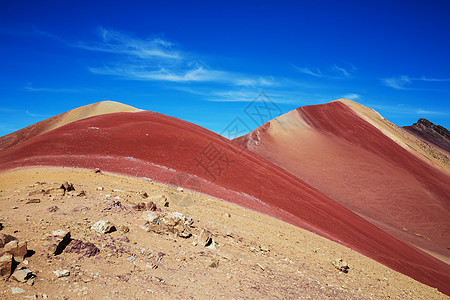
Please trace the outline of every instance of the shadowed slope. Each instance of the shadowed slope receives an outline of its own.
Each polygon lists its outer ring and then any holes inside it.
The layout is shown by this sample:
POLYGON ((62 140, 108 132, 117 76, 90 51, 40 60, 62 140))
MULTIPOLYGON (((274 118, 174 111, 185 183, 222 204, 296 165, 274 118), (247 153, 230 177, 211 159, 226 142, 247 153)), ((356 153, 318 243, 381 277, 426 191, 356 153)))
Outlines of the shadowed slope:
POLYGON ((450 267, 438 260, 396 239, 335 202, 289 173, 256 154, 246 151, 220 136, 193 124, 152 112, 139 112, 134 114, 118 113, 93 117, 72 123, 39 136, 0 152, 0 169, 4 170, 22 166, 41 165, 68 166, 87 168, 99 168, 108 171, 142 177, 149 177, 164 183, 174 183, 203 192, 275 217, 312 231, 349 247, 409 276, 449 294, 450 267))
MULTIPOLYGON (((450 257, 448 248, 450 241, 450 176, 440 169, 434 167, 401 146, 385 134, 358 116, 347 106, 337 101, 326 104, 299 108, 275 119, 236 141, 244 144, 250 149, 285 169, 376 225, 404 241, 445 257, 450 257)), ((394 139, 403 140, 397 136, 392 135, 394 139)))
POLYGON ((450 132, 445 128, 439 125, 436 125, 428 120, 421 118, 416 123, 411 126, 402 127, 407 131, 432 144, 437 146, 450 153, 450 132))
POLYGON ((75 121, 94 116, 111 113, 120 112, 135 112, 141 110, 127 105, 112 101, 104 101, 77 108, 67 112, 42 121, 15 132, 2 137, 0 137, 0 150, 5 149, 34 137, 65 125, 75 121))

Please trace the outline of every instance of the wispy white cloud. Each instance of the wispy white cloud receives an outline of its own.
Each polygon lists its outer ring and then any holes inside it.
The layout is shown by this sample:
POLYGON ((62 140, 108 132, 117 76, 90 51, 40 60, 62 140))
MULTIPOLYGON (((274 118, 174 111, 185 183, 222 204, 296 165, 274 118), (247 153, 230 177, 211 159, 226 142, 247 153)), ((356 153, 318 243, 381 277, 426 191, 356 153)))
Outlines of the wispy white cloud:
POLYGON ((437 111, 429 110, 418 109, 416 112, 417 114, 422 115, 437 115, 446 116, 450 116, 450 112, 441 111, 437 111))
POLYGON ((149 58, 159 58, 176 59, 180 58, 180 54, 173 50, 174 43, 171 42, 158 37, 149 39, 141 39, 122 32, 108 29, 101 27, 98 30, 98 34, 100 38, 100 41, 87 43, 85 42, 78 42, 71 45, 87 50, 119 54, 137 57, 142 59, 149 58))
POLYGON ((350 72, 352 71, 346 69, 343 67, 337 66, 335 63, 333 66, 333 70, 335 71, 344 77, 349 77, 351 76, 350 72))
POLYGON ((57 93, 78 93, 87 92, 91 92, 94 90, 83 88, 78 89, 72 88, 57 88, 39 87, 26 86, 22 89, 28 92, 38 92, 57 93))
POLYGON ((433 115, 450 116, 450 112, 447 110, 440 110, 440 111, 429 109, 424 109, 405 104, 389 105, 391 104, 381 104, 365 103, 365 105, 372 108, 380 111, 384 113, 387 113, 401 115, 415 115, 419 116, 428 115, 433 115))
POLYGON ((291 64, 294 69, 304 74, 310 75, 314 77, 321 78, 333 79, 350 78, 355 71, 356 71, 356 67, 350 64, 348 67, 344 67, 334 64, 330 67, 324 70, 318 69, 320 68, 301 67, 291 64))
POLYGON ((238 73, 216 70, 202 66, 198 66, 194 68, 174 68, 162 67, 158 69, 154 69, 148 66, 122 65, 123 66, 118 66, 95 68, 88 68, 92 73, 106 75, 112 75, 121 77, 132 80, 164 81, 177 82, 208 82, 225 83, 237 86, 250 86, 259 87, 274 86, 278 84, 273 77, 252 77, 238 73))
POLYGON ((129 80, 162 81, 181 83, 210 82, 237 86, 260 87, 274 86, 277 85, 277 79, 269 76, 260 76, 230 71, 211 67, 204 63, 193 54, 178 49, 176 44, 160 37, 146 39, 142 39, 131 34, 104 28, 98 28, 99 41, 93 42, 82 42, 74 43, 72 46, 87 50, 116 54, 115 60, 105 64, 104 66, 90 67, 89 71, 95 74, 115 76, 129 80))
POLYGON ((343 96, 342 97, 342 98, 351 100, 355 100, 360 98, 360 95, 355 93, 349 93, 351 94, 346 94, 343 96))
POLYGON ((385 78, 380 79, 385 86, 400 90, 406 90, 410 89, 406 86, 409 85, 410 85, 412 81, 410 77, 408 76, 402 75, 404 76, 385 78))
POLYGON ((4 112, 8 113, 12 112, 16 112, 18 110, 4 107, 0 107, 0 112, 4 112))
POLYGON ((29 110, 25 110, 25 114, 30 117, 37 118, 43 118, 48 117, 44 115, 31 112, 29 110))
POLYGON ((413 77, 406 75, 402 75, 402 76, 383 78, 380 79, 383 84, 383 85, 399 90, 418 90, 422 88, 416 88, 410 86, 412 86, 414 82, 450 82, 450 78, 432 78, 423 76, 421 77, 413 77))
POLYGON ((302 73, 316 77, 323 77, 323 75, 320 69, 317 68, 313 70, 313 69, 306 67, 299 67, 293 64, 291 64, 296 70, 302 73))

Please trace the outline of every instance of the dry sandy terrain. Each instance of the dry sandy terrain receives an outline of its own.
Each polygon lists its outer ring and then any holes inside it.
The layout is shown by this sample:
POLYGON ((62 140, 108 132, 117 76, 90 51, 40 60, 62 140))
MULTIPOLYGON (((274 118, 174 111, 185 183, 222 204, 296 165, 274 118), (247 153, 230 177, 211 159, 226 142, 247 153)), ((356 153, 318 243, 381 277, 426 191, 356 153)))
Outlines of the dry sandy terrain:
POLYGON ((347 248, 304 230, 275 219, 208 196, 144 180, 109 174, 97 174, 93 171, 69 168, 29 168, 0 172, 0 218, 3 228, 0 233, 10 234, 28 243, 28 249, 36 252, 17 267, 28 267, 36 276, 34 286, 12 280, 0 281, 0 298, 22 299, 26 296, 54 299, 84 299, 211 298, 285 298, 318 299, 327 298, 350 299, 447 299, 445 295, 432 288, 415 281, 347 248), (145 223, 141 218, 143 212, 130 208, 134 203, 154 201, 163 212, 179 212, 194 220, 191 230, 193 237, 183 238, 172 233, 160 234, 145 231, 141 226, 145 223), (91 258, 65 251, 58 255, 49 255, 45 240, 51 232, 60 229, 70 231, 72 238, 92 243, 101 251, 91 258), (99 220, 109 220, 118 230, 104 235, 89 228, 99 220), (215 244, 213 249, 196 244, 197 237, 203 229, 210 231, 215 244), (339 272, 331 262, 340 258, 348 262, 349 273, 339 272), (73 184, 75 189, 64 196, 58 187, 66 181, 73 184), (70 276, 57 278, 55 270, 70 270, 70 276), (14 287, 24 289, 22 293, 11 295, 14 287), (45 195, 38 191, 56 188, 45 195), (163 195, 168 199, 168 207, 164 206, 163 195), (84 190, 86 196, 77 196, 84 190))

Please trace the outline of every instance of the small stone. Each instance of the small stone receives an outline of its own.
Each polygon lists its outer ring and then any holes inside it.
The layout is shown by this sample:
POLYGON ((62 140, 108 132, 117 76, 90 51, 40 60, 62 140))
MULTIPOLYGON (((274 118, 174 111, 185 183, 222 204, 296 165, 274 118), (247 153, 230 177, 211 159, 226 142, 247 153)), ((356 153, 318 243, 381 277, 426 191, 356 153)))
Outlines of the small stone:
POLYGON ((219 266, 219 260, 217 259, 212 259, 211 264, 210 262, 209 267, 216 268, 219 266))
POLYGON ((60 189, 63 189, 64 193, 63 195, 65 195, 65 193, 70 191, 74 191, 75 189, 73 185, 73 184, 66 182, 64 182, 60 187, 60 189))
POLYGON ((98 192, 99 191, 103 191, 105 189, 102 187, 97 187, 98 192))
POLYGON ((25 290, 21 288, 15 287, 13 287, 9 288, 11 289, 12 294, 17 294, 25 292, 25 290))
POLYGON ((197 239, 199 245, 203 247, 209 246, 212 242, 212 236, 210 232, 204 229, 203 229, 199 235, 197 239))
POLYGON ((147 210, 152 211, 156 211, 157 209, 157 207, 155 203, 151 201, 147 204, 147 210))
POLYGON ((117 240, 128 243, 130 241, 128 237, 127 236, 123 236, 121 237, 117 240))
POLYGON ((141 218, 146 221, 150 222, 151 223, 155 222, 159 217, 159 214, 153 211, 144 211, 142 214, 141 218))
POLYGON ((48 299, 48 295, 47 294, 43 294, 41 295, 43 299, 48 299))
POLYGON ((60 209, 56 206, 52 206, 46 209, 48 210, 46 211, 51 212, 55 212, 60 209))
POLYGON ((25 204, 38 203, 42 202, 39 200, 41 199, 39 199, 35 198, 37 199, 28 199, 25 204))
POLYGON ((26 269, 18 269, 20 270, 16 270, 12 275, 12 277, 16 280, 20 282, 25 282, 35 276, 33 274, 30 270, 26 269))
POLYGON ((140 211, 145 210, 147 206, 146 203, 142 202, 143 203, 139 203, 131 207, 134 209, 140 211))
POLYGON ((85 206, 80 206, 76 207, 72 210, 75 211, 83 211, 90 210, 90 208, 85 206))
POLYGON ((11 274, 12 267, 12 263, 13 257, 11 253, 4 253, 0 258, 0 275, 1 277, 5 276, 9 277, 11 274))
POLYGON ((177 187, 176 191, 177 190, 179 192, 184 192, 184 189, 181 187, 177 187))
POLYGON ((63 230, 57 230, 52 232, 52 234, 45 240, 49 240, 53 244, 43 245, 48 248, 49 252, 53 254, 54 255, 58 255, 62 253, 71 240, 71 237, 70 232, 63 230))
POLYGON ((92 243, 88 242, 84 242, 80 240, 76 239, 73 239, 67 247, 65 251, 75 253, 83 255, 81 256, 89 257, 97 255, 101 251, 92 243))
POLYGON ((24 257, 27 253, 27 243, 25 242, 20 242, 17 240, 13 240, 6 244, 3 249, 4 252, 11 253, 13 256, 15 261, 18 262, 22 262, 24 258, 24 257))
POLYGON ((57 270, 52 272, 56 275, 57 278, 66 277, 70 276, 70 271, 68 270, 57 270))
POLYGON ((91 229, 103 234, 109 233, 114 231, 116 230, 115 226, 110 223, 109 221, 105 220, 100 220, 93 225, 92 224, 91 229))
POLYGON ((119 227, 119 231, 123 233, 128 233, 130 230, 128 226, 124 225, 120 225, 119 227))
POLYGON ((266 245, 264 244, 262 244, 259 246, 260 250, 260 251, 265 252, 270 252, 270 248, 266 245))
POLYGON ((131 256, 127 257, 127 260, 131 262, 134 261, 135 261, 136 258, 134 256, 131 256))
POLYGON ((348 273, 349 269, 347 262, 342 259, 336 259, 332 261, 332 263, 335 267, 335 268, 344 273, 348 273))

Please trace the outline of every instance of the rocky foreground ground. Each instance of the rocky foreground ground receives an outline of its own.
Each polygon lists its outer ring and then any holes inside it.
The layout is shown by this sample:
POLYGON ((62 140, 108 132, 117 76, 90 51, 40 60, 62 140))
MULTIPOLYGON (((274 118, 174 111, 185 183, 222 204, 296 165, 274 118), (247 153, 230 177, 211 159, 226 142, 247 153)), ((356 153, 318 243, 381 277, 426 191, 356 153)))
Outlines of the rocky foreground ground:
POLYGON ((149 178, 138 179, 109 174, 100 171, 65 168, 27 168, 0 173, 0 272, 2 276, 0 283, 0 298, 15 299, 120 299, 177 298, 290 298, 313 299, 329 298, 348 299, 448 299, 435 289, 415 281, 347 248, 306 231, 269 217, 242 208, 214 198, 178 188, 154 183, 149 178))

